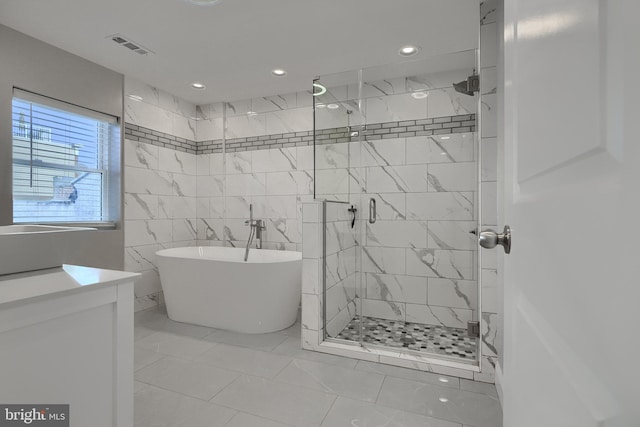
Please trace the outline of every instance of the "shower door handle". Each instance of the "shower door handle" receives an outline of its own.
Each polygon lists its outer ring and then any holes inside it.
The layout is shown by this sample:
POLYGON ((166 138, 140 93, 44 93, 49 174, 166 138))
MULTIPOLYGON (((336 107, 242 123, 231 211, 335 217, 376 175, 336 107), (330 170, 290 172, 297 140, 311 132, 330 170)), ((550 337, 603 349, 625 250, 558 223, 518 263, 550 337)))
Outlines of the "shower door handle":
POLYGON ((507 224, 504 228, 503 233, 497 233, 493 230, 490 229, 480 232, 478 240, 481 247, 489 249, 495 248, 498 245, 504 246, 503 247, 505 254, 509 254, 511 249, 511 229, 507 224))
POLYGON ((369 205, 369 223, 372 224, 376 222, 376 201, 374 198, 370 198, 369 205))

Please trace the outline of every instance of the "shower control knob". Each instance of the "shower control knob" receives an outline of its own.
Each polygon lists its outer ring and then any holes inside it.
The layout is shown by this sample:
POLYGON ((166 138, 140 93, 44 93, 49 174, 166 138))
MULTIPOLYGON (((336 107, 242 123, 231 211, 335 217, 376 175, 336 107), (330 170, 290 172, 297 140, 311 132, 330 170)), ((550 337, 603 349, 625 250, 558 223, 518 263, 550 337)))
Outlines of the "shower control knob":
POLYGON ((493 230, 490 229, 481 231, 478 240, 481 247, 489 249, 495 248, 498 245, 504 246, 503 247, 505 254, 509 254, 511 249, 511 229, 507 224, 504 228, 503 233, 497 233, 493 230))

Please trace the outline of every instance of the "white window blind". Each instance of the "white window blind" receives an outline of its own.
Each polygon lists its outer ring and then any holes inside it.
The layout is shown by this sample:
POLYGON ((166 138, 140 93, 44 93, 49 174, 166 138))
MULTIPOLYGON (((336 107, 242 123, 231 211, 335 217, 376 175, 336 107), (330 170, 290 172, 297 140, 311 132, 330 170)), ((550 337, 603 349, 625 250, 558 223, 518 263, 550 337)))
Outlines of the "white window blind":
POLYGON ((20 90, 15 89, 12 102, 13 138, 13 219, 15 223, 103 223, 109 221, 107 207, 108 188, 109 146, 113 138, 120 137, 116 118, 76 106, 20 90))

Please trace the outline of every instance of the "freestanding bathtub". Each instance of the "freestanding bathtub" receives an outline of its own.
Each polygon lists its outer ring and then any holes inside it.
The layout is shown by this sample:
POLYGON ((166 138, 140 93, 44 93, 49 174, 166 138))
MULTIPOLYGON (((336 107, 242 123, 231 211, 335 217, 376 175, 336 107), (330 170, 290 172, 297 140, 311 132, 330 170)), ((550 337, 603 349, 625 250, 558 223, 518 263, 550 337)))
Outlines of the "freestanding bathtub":
POLYGON ((215 247, 183 247, 157 251, 158 266, 169 318, 176 321, 245 333, 266 333, 284 329, 295 323, 301 296, 301 271, 302 257, 301 252, 251 249, 247 263, 243 261, 245 248, 215 247))

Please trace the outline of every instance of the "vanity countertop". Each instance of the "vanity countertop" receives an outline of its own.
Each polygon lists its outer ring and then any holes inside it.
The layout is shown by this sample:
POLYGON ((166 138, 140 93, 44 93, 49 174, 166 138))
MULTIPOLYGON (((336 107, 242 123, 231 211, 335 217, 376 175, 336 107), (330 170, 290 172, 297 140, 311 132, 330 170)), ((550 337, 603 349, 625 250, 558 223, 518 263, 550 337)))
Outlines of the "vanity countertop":
POLYGON ((62 267, 4 275, 0 275, 0 309, 12 305, 17 305, 54 296, 55 297, 90 289, 117 284, 137 278, 141 274, 128 272, 64 264, 62 267))

